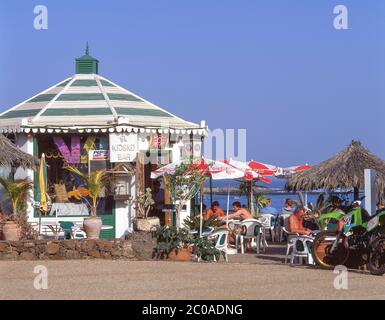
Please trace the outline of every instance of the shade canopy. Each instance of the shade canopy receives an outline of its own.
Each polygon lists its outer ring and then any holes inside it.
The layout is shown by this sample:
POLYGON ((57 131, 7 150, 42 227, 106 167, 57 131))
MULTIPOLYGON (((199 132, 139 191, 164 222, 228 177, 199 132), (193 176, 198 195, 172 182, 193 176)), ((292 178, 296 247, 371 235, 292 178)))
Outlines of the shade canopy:
POLYGON ((220 161, 216 161, 209 159, 202 158, 198 159, 192 163, 189 160, 185 161, 179 161, 166 165, 151 172, 151 178, 156 179, 162 176, 167 175, 175 175, 177 167, 184 163, 191 164, 191 168, 198 171, 204 175, 211 176, 215 180, 234 179, 238 179, 243 177, 244 173, 240 170, 234 168, 225 163, 220 161))
POLYGON ((300 172, 290 175, 286 184, 286 189, 292 191, 309 191, 319 189, 332 190, 340 188, 345 189, 357 188, 361 190, 364 186, 364 169, 376 169, 376 187, 379 195, 383 195, 385 186, 385 162, 373 154, 358 141, 353 141, 350 145, 339 153, 329 159, 300 172))
POLYGON ((35 168, 34 157, 22 151, 8 139, 0 133, 0 166, 22 167, 25 168, 35 168))

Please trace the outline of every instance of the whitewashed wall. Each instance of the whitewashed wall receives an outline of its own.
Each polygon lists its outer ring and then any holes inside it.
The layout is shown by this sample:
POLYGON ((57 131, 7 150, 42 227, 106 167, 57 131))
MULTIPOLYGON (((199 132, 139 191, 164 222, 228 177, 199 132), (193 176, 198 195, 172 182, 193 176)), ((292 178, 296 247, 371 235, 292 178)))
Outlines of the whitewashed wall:
MULTIPOLYGON (((17 134, 15 144, 23 151, 31 155, 33 155, 33 139, 32 135, 21 134, 17 134)), ((31 181, 33 182, 34 180, 34 174, 33 170, 29 169, 18 168, 16 171, 15 175, 15 179, 22 179, 27 178, 31 181)), ((34 211, 32 206, 33 196, 33 188, 30 192, 29 196, 29 200, 27 203, 27 212, 29 219, 33 218, 34 211)))
MULTIPOLYGON (((122 237, 129 233, 133 232, 133 221, 135 217, 135 211, 133 203, 129 204, 128 202, 124 201, 116 201, 115 214, 115 234, 116 238, 122 237)), ((131 180, 131 195, 135 198, 135 176, 131 180)))

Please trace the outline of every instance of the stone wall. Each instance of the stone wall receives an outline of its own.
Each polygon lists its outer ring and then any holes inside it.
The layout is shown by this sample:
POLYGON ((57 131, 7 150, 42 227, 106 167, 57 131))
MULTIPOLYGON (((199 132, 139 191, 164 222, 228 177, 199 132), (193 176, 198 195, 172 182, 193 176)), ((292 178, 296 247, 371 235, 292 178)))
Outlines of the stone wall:
POLYGON ((55 260, 78 259, 118 259, 135 260, 135 254, 132 248, 132 244, 130 240, 118 240, 87 239, 85 240, 38 240, 14 241, 0 241, 0 260, 55 260))

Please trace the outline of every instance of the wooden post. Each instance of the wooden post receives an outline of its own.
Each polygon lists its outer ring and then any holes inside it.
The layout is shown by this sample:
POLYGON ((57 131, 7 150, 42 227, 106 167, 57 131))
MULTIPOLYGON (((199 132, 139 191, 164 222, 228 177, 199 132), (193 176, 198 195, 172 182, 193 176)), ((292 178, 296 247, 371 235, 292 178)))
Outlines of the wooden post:
POLYGON ((359 200, 359 188, 355 187, 354 188, 354 200, 359 200))
POLYGON ((136 195, 137 197, 140 191, 144 192, 145 190, 144 171, 144 155, 140 152, 137 153, 136 162, 136 173, 135 182, 136 188, 135 186, 136 191, 136 195))

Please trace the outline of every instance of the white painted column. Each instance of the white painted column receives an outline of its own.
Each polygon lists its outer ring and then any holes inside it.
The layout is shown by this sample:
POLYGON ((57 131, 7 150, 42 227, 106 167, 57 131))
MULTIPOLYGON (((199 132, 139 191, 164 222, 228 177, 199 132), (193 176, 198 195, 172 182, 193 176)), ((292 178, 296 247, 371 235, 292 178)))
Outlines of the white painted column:
POLYGON ((372 169, 366 169, 364 170, 365 190, 365 208, 368 212, 371 215, 375 213, 376 209, 376 189, 375 185, 376 171, 372 169))
MULTIPOLYGON (((15 144, 23 151, 33 156, 33 136, 31 135, 22 134, 18 134, 16 138, 15 144)), ((33 170, 29 169, 18 168, 15 173, 15 179, 22 179, 27 178, 31 181, 33 182, 34 180, 34 174, 33 170)), ((33 196, 34 198, 33 190, 31 190, 30 193, 29 200, 27 203, 27 213, 30 221, 32 218, 33 220, 34 210, 32 206, 33 196)))

